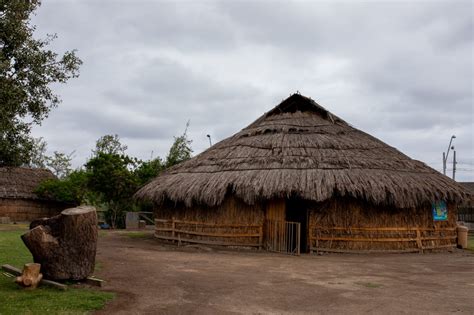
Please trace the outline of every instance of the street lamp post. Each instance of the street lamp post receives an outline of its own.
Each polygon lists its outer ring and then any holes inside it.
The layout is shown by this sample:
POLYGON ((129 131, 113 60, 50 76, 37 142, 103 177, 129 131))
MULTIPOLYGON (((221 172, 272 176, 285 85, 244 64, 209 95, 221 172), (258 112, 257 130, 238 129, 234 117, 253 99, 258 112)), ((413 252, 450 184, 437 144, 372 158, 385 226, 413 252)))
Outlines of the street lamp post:
POLYGON ((212 146, 211 137, 208 133, 207 136, 209 139, 210 148, 212 146))
POLYGON ((446 154, 443 151, 443 174, 446 175, 447 161, 449 154, 450 149, 452 148, 451 145, 454 138, 455 140, 456 136, 454 135, 452 135, 450 139, 450 140, 446 154))

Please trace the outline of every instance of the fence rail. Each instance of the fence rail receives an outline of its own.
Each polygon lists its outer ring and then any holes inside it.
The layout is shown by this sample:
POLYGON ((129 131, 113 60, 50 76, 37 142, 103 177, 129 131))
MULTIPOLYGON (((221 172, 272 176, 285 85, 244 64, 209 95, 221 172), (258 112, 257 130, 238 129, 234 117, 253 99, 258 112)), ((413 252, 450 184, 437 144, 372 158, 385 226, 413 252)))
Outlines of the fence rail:
POLYGON ((231 246, 257 247, 261 249, 263 245, 263 226, 252 224, 216 224, 204 222, 179 220, 173 219, 155 219, 155 237, 159 239, 177 242, 195 243, 199 244, 231 246))
POLYGON ((310 252, 318 251, 327 252, 386 252, 390 251, 397 252, 422 252, 427 249, 448 248, 456 247, 456 228, 445 228, 435 229, 431 228, 403 227, 356 227, 352 228, 342 227, 326 227, 311 225, 309 234, 310 252), (398 250, 351 250, 331 248, 332 242, 371 242, 384 243, 397 242, 406 243, 412 242, 415 247, 398 250), (428 241, 449 241, 449 244, 444 244, 435 245, 423 244, 428 241), (360 233, 376 234, 374 235, 360 235, 360 233), (407 234, 403 236, 397 235, 392 235, 401 233, 407 234))

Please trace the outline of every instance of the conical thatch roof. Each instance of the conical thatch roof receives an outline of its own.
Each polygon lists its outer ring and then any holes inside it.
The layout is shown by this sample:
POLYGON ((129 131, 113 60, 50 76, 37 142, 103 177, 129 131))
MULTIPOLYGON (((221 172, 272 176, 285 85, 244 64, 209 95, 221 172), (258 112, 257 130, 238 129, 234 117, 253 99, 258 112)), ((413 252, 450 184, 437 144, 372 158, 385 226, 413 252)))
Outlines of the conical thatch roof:
POLYGON ((40 183, 45 180, 56 178, 51 171, 44 169, 37 169, 21 167, 0 167, 0 198, 10 198, 33 199, 39 199, 37 195, 34 192, 40 183))
POLYGON ((228 192, 251 204, 258 200, 280 197, 297 196, 308 200, 323 201, 335 195, 350 196, 378 204, 388 204, 403 208, 440 200, 459 202, 464 195, 464 189, 455 182, 419 161, 413 160, 387 144, 353 127, 328 111, 309 98, 294 94, 240 132, 220 142, 193 158, 170 169, 137 191, 136 197, 161 203, 167 199, 174 202, 184 202, 188 207, 196 203, 212 206, 220 204, 228 192))

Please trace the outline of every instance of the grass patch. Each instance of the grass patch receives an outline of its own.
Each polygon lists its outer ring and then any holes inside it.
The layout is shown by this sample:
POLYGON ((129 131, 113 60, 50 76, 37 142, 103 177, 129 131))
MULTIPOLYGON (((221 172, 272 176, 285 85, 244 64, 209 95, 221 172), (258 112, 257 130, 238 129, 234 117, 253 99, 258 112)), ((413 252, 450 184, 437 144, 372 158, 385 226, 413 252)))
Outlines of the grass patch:
MULTIPOLYGON (((54 288, 40 286, 35 290, 26 290, 22 289, 13 282, 14 278, 7 277, 0 273, 0 314, 83 314, 93 310, 97 310, 103 308, 106 302, 114 298, 114 293, 82 288, 70 288, 66 291, 61 291, 54 288)), ((15 231, 0 231, 0 265, 5 264, 9 264, 21 269, 25 263, 32 262, 32 258, 30 253, 21 240, 20 236, 26 230, 17 230, 15 231)))
POLYGON ((384 287, 382 286, 384 285, 375 283, 367 282, 356 282, 355 284, 369 288, 377 288, 384 287))
POLYGON ((12 224, 0 224, 0 231, 12 231, 25 230, 29 229, 29 224, 25 223, 19 223, 15 224, 11 223, 12 224))
POLYGON ((98 236, 100 237, 104 237, 108 236, 108 234, 107 230, 103 230, 101 228, 98 232, 98 236))
POLYGON ((468 244, 467 249, 473 251, 474 251, 474 235, 469 235, 468 238, 468 244))
POLYGON ((147 238, 152 238, 153 234, 152 232, 133 231, 132 231, 128 232, 120 233, 124 235, 125 235, 131 238, 136 238, 140 239, 147 238))
POLYGON ((23 229, 19 230, 0 231, 0 265, 9 264, 17 267, 22 268, 25 263, 34 261, 28 249, 24 245, 20 237, 27 229, 23 229))

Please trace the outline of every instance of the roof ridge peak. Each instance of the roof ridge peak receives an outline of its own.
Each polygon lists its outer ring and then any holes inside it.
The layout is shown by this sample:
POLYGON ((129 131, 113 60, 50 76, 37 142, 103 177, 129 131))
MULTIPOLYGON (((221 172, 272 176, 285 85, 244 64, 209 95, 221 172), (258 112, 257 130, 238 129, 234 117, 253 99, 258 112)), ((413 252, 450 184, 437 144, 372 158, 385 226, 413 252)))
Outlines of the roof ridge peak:
POLYGON ((335 115, 319 104, 311 98, 303 95, 298 92, 293 94, 292 94, 287 98, 283 100, 271 110, 263 115, 264 119, 268 117, 285 113, 306 112, 313 112, 319 115, 324 119, 329 121, 333 124, 337 123, 341 123, 346 125, 350 125, 339 117, 335 115))

